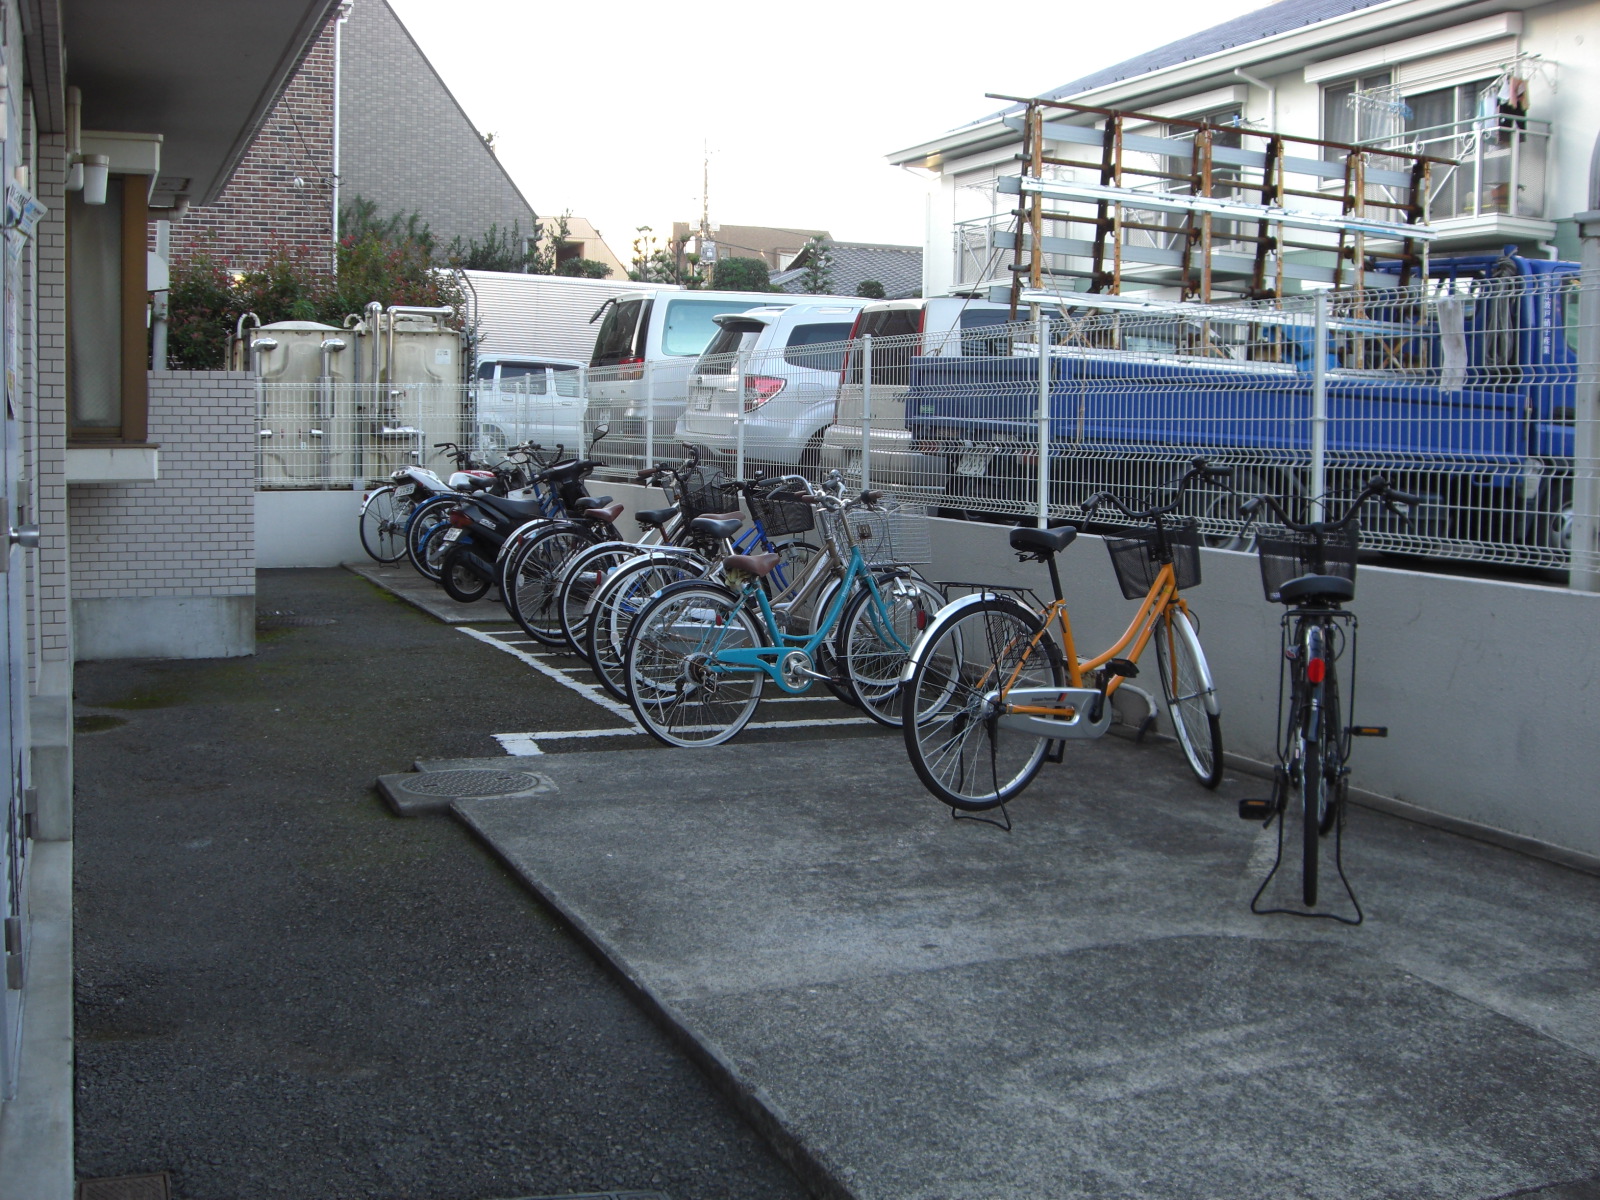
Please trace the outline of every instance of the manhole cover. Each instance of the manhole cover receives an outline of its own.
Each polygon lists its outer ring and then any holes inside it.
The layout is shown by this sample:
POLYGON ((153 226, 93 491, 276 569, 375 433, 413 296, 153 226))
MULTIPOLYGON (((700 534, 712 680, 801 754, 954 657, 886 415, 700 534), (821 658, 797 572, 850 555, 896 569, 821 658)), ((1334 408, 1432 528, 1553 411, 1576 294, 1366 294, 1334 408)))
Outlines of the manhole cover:
POLYGON ((169 1176, 165 1173, 81 1181, 77 1185, 76 1200, 170 1200, 169 1176))
POLYGON ((335 618, 286 615, 258 615, 256 625, 258 629, 293 628, 323 626, 337 623, 335 618))
POLYGON ((392 808, 402 816, 447 810, 455 800, 497 797, 516 797, 557 792, 554 782, 546 776, 524 771, 484 769, 457 769, 380 776, 377 782, 380 792, 392 808))
POLYGON ((475 770, 455 770, 419 774, 415 781, 408 782, 407 790, 418 794, 461 798, 514 794, 537 789, 549 783, 543 776, 517 771, 475 770))

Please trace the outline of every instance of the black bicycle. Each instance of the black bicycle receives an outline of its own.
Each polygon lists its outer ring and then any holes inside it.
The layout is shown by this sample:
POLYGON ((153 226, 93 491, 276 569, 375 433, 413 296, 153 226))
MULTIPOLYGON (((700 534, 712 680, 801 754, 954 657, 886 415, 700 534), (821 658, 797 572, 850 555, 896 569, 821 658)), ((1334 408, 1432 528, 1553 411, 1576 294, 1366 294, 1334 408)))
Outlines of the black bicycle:
POLYGON ((1279 524, 1257 526, 1256 545, 1266 599, 1287 606, 1281 625, 1282 671, 1280 675, 1278 722, 1282 732, 1271 798, 1240 800, 1240 817, 1279 823, 1277 860, 1250 902, 1252 912, 1326 917, 1357 926, 1364 918, 1342 866, 1342 833, 1347 805, 1350 749, 1354 736, 1388 736, 1386 727, 1347 725, 1354 703, 1357 619, 1342 606, 1354 597, 1361 510, 1375 500, 1405 521, 1410 518, 1398 508, 1418 505, 1419 499, 1393 488, 1383 476, 1374 476, 1338 520, 1299 524, 1270 496, 1253 497, 1240 508, 1249 523, 1268 508, 1279 524), (1333 833, 1334 866, 1357 915, 1353 918, 1336 913, 1259 907, 1261 898, 1283 861, 1284 818, 1293 796, 1297 796, 1302 830, 1302 900, 1307 910, 1315 910, 1318 901, 1320 842, 1333 833), (1347 691, 1340 695, 1340 663, 1346 663, 1347 691))

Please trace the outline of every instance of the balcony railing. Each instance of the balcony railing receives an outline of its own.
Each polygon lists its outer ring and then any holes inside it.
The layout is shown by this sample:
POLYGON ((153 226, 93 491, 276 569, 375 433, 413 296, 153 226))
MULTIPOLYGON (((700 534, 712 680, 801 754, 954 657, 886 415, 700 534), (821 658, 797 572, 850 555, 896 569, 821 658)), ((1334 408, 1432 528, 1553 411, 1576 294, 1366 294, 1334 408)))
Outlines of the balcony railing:
POLYGON ((1381 149, 1395 149, 1456 160, 1456 167, 1434 166, 1431 181, 1429 220, 1433 223, 1451 219, 1502 215, 1535 219, 1546 218, 1546 174, 1551 131, 1550 123, 1526 118, 1494 115, 1414 130, 1365 144, 1381 149))

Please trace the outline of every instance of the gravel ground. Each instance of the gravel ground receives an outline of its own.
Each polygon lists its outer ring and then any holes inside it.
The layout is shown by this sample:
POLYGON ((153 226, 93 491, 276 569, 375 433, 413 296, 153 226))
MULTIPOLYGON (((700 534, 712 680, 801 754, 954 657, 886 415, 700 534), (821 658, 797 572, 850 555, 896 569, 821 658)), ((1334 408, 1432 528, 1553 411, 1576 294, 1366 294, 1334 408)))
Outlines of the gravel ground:
POLYGON ((804 1189, 690 1063, 555 921, 451 819, 395 819, 378 803, 371 782, 420 758, 498 754, 489 732, 584 725, 586 702, 339 570, 261 572, 259 608, 337 623, 266 632, 253 659, 82 664, 77 673, 76 813, 77 1165, 80 1179, 170 1170, 178 1200, 367 1197, 470 1200, 626 1189, 666 1191, 674 1200, 801 1198, 804 1189))

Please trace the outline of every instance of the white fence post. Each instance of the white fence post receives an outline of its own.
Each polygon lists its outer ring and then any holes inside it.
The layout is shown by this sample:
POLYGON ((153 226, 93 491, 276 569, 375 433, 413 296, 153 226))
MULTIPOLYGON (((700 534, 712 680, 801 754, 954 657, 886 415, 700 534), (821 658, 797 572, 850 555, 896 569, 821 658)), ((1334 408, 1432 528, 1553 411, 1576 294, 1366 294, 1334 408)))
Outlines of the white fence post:
MULTIPOLYGON (((1574 447, 1569 588, 1600 593, 1600 209, 1577 214, 1582 238, 1578 330, 1578 366, 1574 405, 1574 447)), ((1600 172, 1595 172, 1591 191, 1600 192, 1600 172)), ((1596 143, 1595 158, 1600 164, 1600 140, 1596 143)))
POLYGON ((746 479, 745 458, 745 434, 746 414, 745 403, 746 351, 741 349, 736 356, 735 395, 736 445, 736 477, 740 480, 746 479))
POLYGON ((644 460, 640 468, 649 468, 655 463, 654 433, 654 373, 652 369, 653 363, 645 362, 644 367, 645 397, 645 427, 644 460))
POLYGON ((1316 522, 1324 519, 1324 506, 1322 498, 1327 489, 1326 470, 1326 448, 1328 415, 1326 374, 1328 326, 1328 293, 1319 291, 1315 296, 1312 377, 1310 492, 1310 520, 1316 522))
POLYGON ((1050 365, 1049 319, 1042 307, 1037 312, 1036 331, 1039 359, 1038 382, 1037 479, 1037 526, 1041 529, 1048 528, 1049 502, 1049 467, 1050 365))
POLYGON ((870 471, 872 408, 872 376, 873 372, 872 349, 872 334, 861 337, 862 361, 862 378, 863 382, 862 405, 861 490, 870 490, 870 471))

